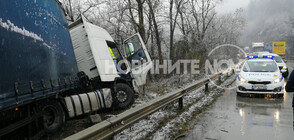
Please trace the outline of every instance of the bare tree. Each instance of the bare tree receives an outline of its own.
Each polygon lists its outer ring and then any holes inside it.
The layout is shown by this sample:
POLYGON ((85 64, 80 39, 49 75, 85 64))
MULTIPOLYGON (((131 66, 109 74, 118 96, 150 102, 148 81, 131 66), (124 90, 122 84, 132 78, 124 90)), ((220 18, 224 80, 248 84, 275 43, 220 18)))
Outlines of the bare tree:
POLYGON ((196 36, 197 43, 199 43, 204 39, 205 35, 205 34, 213 19, 215 18, 216 14, 215 9, 215 5, 212 0, 200 0, 202 1, 196 0, 190 0, 189 4, 190 4, 192 16, 193 16, 193 20, 195 20, 195 30, 194 32, 196 36))
POLYGON ((68 21, 73 22, 78 19, 80 18, 81 14, 85 14, 85 13, 90 11, 91 9, 100 5, 106 2, 106 0, 88 0, 84 1, 74 0, 60 0, 62 4, 66 14, 68 18, 68 21))
POLYGON ((170 31, 170 59, 174 59, 174 45, 173 47, 174 41, 174 33, 176 25, 177 20, 180 10, 183 0, 169 0, 170 5, 169 10, 169 15, 170 31), (176 6, 175 9, 175 15, 174 13, 174 9, 173 11, 174 5, 176 6), (177 4, 174 4, 175 3, 177 4))
POLYGON ((180 56, 181 53, 185 57, 188 52, 189 48, 189 38, 188 40, 189 33, 193 30, 191 30, 189 25, 190 21, 189 17, 187 15, 187 8, 188 0, 184 0, 179 8, 179 12, 178 10, 180 17, 180 21, 179 19, 176 23, 183 36, 183 40, 181 44, 183 44, 182 47, 183 48, 176 48, 175 46, 175 49, 180 49, 178 50, 182 52, 180 53, 177 53, 177 59, 182 56, 180 56))
POLYGON ((139 32, 142 38, 145 43, 147 42, 146 39, 145 31, 144 20, 144 6, 145 0, 136 0, 136 7, 134 7, 133 2, 130 0, 128 0, 128 5, 129 15, 130 13, 129 17, 132 23, 135 28, 136 32, 139 32), (138 14, 138 23, 136 20, 134 14, 134 10, 136 10, 138 14))
MULTIPOLYGON (((162 66, 163 62, 163 58, 162 54, 161 41, 159 31, 158 24, 156 18, 155 12, 154 12, 158 3, 157 3, 158 1, 157 0, 155 1, 147 0, 147 4, 148 4, 151 16, 154 29, 156 41, 157 47, 158 48, 159 62, 162 66)), ((163 76, 163 71, 160 71, 160 74, 162 78, 163 76)))

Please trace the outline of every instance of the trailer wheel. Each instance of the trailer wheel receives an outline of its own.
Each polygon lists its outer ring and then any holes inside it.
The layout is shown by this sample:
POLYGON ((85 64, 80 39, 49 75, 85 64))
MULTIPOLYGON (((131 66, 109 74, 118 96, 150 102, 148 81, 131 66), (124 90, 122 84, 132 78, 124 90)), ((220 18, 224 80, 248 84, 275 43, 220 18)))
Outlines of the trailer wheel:
POLYGON ((49 102, 48 100, 42 108, 43 116, 43 124, 45 133, 50 134, 54 133, 60 130, 62 127, 65 121, 65 115, 63 109, 61 105, 58 101, 54 100, 50 100, 49 102))
POLYGON ((128 107, 133 104, 134 100, 134 92, 129 85, 122 83, 117 83, 115 89, 116 87, 116 94, 115 92, 114 97, 115 107, 122 109, 124 109, 128 107))

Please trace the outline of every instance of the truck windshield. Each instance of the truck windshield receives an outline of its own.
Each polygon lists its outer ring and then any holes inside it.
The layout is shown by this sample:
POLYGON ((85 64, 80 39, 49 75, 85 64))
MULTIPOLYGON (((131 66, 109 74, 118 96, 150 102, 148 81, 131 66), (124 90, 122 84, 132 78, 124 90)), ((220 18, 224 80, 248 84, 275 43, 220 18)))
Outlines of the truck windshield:
POLYGON ((264 46, 256 46, 255 48, 254 46, 252 52, 260 52, 264 51, 264 46))
POLYGON ((275 72, 277 70, 277 66, 275 62, 273 61, 255 61, 253 62, 246 62, 243 69, 244 72, 275 72))

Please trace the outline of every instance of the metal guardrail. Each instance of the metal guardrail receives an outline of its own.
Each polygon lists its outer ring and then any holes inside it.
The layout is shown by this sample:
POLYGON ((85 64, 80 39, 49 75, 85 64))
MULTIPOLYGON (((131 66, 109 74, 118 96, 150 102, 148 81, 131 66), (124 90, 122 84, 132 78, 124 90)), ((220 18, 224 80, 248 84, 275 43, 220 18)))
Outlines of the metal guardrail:
POLYGON ((114 135, 118 133, 129 126, 142 119, 153 113, 163 107, 177 100, 179 101, 179 107, 182 108, 183 106, 183 96, 184 96, 191 91, 196 89, 205 85, 205 90, 208 90, 208 84, 210 80, 214 80, 218 78, 221 80, 221 75, 223 75, 227 73, 232 69, 234 73, 234 68, 236 68, 236 66, 220 73, 218 73, 210 77, 210 79, 206 78, 189 85, 184 88, 175 91, 164 95, 154 99, 143 105, 140 105, 130 109, 118 115, 112 117, 99 123, 79 132, 73 135, 66 138, 64 139, 67 140, 92 140, 105 139, 109 139, 114 135))
POLYGON ((286 57, 287 60, 294 60, 294 57, 286 57))

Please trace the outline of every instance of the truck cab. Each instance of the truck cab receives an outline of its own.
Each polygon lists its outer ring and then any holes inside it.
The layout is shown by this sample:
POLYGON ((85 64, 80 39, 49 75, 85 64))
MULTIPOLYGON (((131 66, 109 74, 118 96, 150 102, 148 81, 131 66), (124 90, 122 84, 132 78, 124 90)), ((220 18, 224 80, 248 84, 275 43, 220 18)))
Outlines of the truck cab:
POLYGON ((91 89, 89 90, 104 88, 111 88, 114 101, 114 104, 119 108, 125 108, 132 104, 134 100, 134 96, 138 93, 138 88, 146 83, 146 77, 148 72, 152 67, 153 64, 143 41, 139 34, 136 34, 125 40, 123 46, 123 56, 118 47, 118 46, 108 32, 102 28, 90 23, 83 16, 81 19, 70 25, 70 33, 73 44, 74 51, 79 71, 86 81, 91 89))

